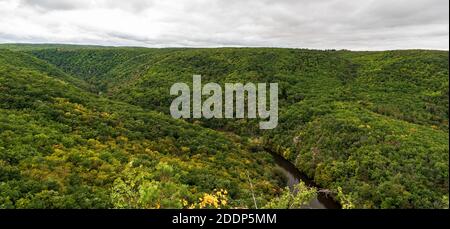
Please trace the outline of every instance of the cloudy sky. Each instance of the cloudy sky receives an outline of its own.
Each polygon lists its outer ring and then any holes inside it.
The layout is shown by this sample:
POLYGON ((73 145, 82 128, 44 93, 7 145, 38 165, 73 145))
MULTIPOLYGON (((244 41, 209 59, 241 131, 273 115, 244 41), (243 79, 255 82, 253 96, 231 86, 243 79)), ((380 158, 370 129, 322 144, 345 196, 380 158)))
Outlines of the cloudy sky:
POLYGON ((424 49, 449 49, 449 0, 255 0, 76 0, 0 0, 0 43, 22 42, 31 43, 62 43, 139 46, 157 47, 178 46, 200 47, 243 46, 292 47, 300 48, 370 50, 401 49, 419 48, 424 49))

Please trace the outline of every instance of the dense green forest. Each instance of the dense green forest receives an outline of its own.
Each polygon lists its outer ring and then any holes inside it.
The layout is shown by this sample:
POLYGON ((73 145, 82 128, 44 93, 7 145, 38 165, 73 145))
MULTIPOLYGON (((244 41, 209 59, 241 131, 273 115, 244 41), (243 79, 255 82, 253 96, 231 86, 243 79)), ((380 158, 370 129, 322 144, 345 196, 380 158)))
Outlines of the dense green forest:
MULTIPOLYGON (((259 206, 283 207, 290 195, 284 188, 283 179, 268 152, 279 153, 320 186, 331 191, 343 207, 368 208, 448 208, 449 185, 448 78, 448 52, 417 50, 370 52, 261 48, 233 48, 199 49, 175 48, 160 49, 59 45, 21 45, 7 44, 0 47, 0 208, 253 208, 255 198, 259 206), (174 97, 168 92, 174 82, 192 83, 192 74, 201 74, 203 82, 262 82, 279 84, 279 126, 272 130, 260 130, 256 119, 175 120, 169 116, 169 106, 174 97)), ((302 185, 298 199, 304 202, 315 193, 302 185)))

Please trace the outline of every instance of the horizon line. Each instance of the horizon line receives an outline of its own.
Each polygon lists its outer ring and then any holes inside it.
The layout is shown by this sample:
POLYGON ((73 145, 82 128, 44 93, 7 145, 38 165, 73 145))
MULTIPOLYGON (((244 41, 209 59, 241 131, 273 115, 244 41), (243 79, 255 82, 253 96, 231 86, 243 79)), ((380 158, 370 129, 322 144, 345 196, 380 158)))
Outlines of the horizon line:
POLYGON ((449 49, 418 48, 410 48, 388 49, 372 49, 374 50, 366 49, 358 49, 336 48, 310 48, 300 47, 278 46, 224 46, 170 46, 154 47, 148 46, 122 45, 106 45, 102 44, 82 43, 70 43, 48 42, 0 42, 0 45, 57 45, 80 46, 89 46, 103 48, 137 48, 160 49, 170 48, 175 49, 209 49, 232 48, 236 49, 241 48, 260 48, 283 49, 292 49, 307 50, 330 51, 343 51, 366 52, 372 52, 395 51, 411 51, 415 50, 430 51, 444 51, 448 53, 449 49))

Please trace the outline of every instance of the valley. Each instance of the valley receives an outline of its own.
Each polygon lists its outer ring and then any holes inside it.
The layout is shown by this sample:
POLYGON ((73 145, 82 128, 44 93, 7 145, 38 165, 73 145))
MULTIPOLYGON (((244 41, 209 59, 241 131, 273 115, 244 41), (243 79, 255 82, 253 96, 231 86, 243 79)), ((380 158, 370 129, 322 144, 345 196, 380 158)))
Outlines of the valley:
MULTIPOLYGON (((261 208, 286 208, 286 176, 269 151, 288 161, 314 184, 329 191, 341 208, 448 208, 449 135, 448 130, 448 51, 410 50, 371 52, 269 48, 216 48, 210 49, 166 48, 162 49, 94 46, 0 44, 0 208, 254 208, 255 204, 261 208), (175 96, 170 93, 171 84, 180 83, 193 87, 192 75, 202 75, 202 84, 254 82, 278 83, 279 107, 278 127, 265 131, 259 128, 260 119, 175 119, 170 116, 170 106, 175 96)), ((302 183, 299 188, 298 200, 305 205, 318 196, 316 188, 308 188, 302 183)))

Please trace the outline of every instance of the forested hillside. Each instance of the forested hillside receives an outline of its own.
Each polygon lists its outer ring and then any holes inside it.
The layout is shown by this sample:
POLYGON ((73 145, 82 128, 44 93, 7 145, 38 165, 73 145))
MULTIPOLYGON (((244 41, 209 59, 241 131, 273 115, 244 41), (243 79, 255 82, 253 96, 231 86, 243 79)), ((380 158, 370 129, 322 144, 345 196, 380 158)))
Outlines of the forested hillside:
POLYGON ((135 106, 99 97, 81 89, 64 80, 68 75, 52 71, 55 67, 42 65, 42 61, 26 54, 0 50, 0 208, 171 208, 194 207, 253 207, 252 191, 260 205, 264 205, 281 191, 279 180, 270 155, 264 152, 250 151, 250 146, 242 139, 185 122, 157 112, 147 111, 135 106), (249 176, 254 187, 250 189, 249 176))
POLYGON ((416 50, 373 52, 327 51, 292 49, 252 48, 186 49, 165 49, 59 46, 36 46, 6 45, 0 52, 0 104, 1 108, 0 137, 0 207, 195 207, 200 197, 224 198, 221 189, 227 190, 227 207, 252 207, 252 190, 262 206, 279 194, 282 186, 268 151, 280 154, 322 187, 331 190, 343 206, 361 208, 448 208, 449 135, 448 130, 448 52, 416 50), (279 83, 280 115, 278 128, 261 132, 255 119, 174 120, 168 115, 170 103, 175 98, 168 92, 174 82, 192 83, 192 74, 200 74, 204 82, 279 83), (249 185, 248 172, 255 189, 249 185))

